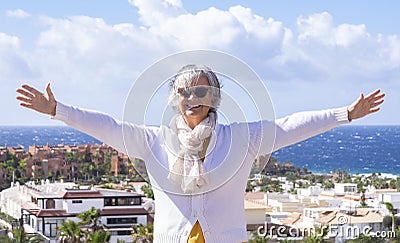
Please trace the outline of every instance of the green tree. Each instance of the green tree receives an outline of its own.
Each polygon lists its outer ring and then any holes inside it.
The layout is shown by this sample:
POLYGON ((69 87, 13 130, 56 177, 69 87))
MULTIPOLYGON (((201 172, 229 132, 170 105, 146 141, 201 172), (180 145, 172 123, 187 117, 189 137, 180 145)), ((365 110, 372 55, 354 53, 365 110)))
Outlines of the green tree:
POLYGON ((13 237, 16 243, 26 243, 27 241, 27 236, 23 227, 18 227, 12 231, 13 235, 13 237))
POLYGON ((265 234, 264 235, 260 234, 257 233, 259 232, 254 232, 252 235, 252 239, 249 240, 248 243, 267 243, 270 238, 265 234))
POLYGON ((88 242, 93 243, 104 243, 109 242, 111 235, 107 232, 103 230, 97 230, 97 231, 90 234, 89 237, 88 242))
POLYGON ((2 235, 4 236, 0 236, 0 242, 5 243, 13 243, 13 240, 8 237, 7 235, 2 235))
POLYGON ((376 177, 372 179, 372 185, 377 189, 385 189, 389 187, 388 183, 382 178, 376 177))
POLYGON ((389 202, 382 202, 382 205, 383 203, 391 214, 392 222, 392 232, 396 231, 395 230, 395 211, 393 205, 389 202))
POLYGON ((400 177, 399 175, 396 179, 396 187, 397 191, 400 191, 400 177))
POLYGON ((153 240, 153 224, 151 223, 147 223, 147 225, 139 224, 134 226, 133 229, 131 236, 133 240, 133 243, 151 243, 153 240))
POLYGON ((77 156, 75 152, 66 152, 66 160, 70 165, 72 162, 76 162, 77 160, 77 156))
MULTIPOLYGON (((384 216, 382 223, 384 228, 387 229, 391 229, 392 227, 392 217, 387 215, 388 216, 384 216)), ((397 230, 399 225, 400 225, 400 217, 396 216, 394 218, 395 229, 397 230)))
POLYGON ((84 225, 89 227, 90 228, 94 231, 98 229, 101 224, 100 218, 101 216, 101 210, 94 207, 91 207, 90 209, 81 213, 77 215, 77 218, 81 220, 80 225, 84 225))
POLYGON ((308 236, 304 237, 304 242, 307 243, 322 243, 327 242, 325 238, 327 237, 329 231, 329 227, 328 227, 324 225, 320 226, 314 226, 312 231, 311 229, 308 236))
POLYGON ((351 240, 347 240, 344 242, 349 243, 382 243, 387 242, 382 238, 370 235, 361 234, 356 238, 351 240))
POLYGON ((141 189, 148 198, 150 198, 154 199, 154 194, 152 188, 147 185, 143 185, 141 188, 141 189))
POLYGON ((79 223, 79 225, 87 227, 87 228, 88 229, 83 231, 85 236, 85 242, 96 242, 94 243, 108 242, 110 237, 110 234, 104 230, 104 226, 102 225, 100 220, 101 216, 101 210, 93 207, 90 208, 90 209, 81 213, 77 215, 77 218, 81 220, 79 223))
POLYGON ((326 179, 328 180, 324 180, 322 183, 322 187, 326 189, 329 189, 334 188, 334 184, 331 179, 326 179))
POLYGON ((83 233, 81 229, 79 224, 71 220, 68 220, 61 223, 61 226, 58 227, 57 230, 60 231, 61 241, 63 243, 71 243, 80 242, 81 239, 83 235, 83 233))

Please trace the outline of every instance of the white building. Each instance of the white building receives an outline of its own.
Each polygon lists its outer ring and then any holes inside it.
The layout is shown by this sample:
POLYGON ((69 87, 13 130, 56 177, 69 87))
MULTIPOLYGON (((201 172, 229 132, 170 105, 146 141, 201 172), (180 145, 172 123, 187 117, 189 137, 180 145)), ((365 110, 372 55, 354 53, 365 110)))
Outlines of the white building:
POLYGON ((22 220, 25 229, 27 233, 39 233, 49 238, 51 242, 57 242, 57 238, 59 234, 57 227, 61 226, 62 222, 68 220, 79 221, 76 216, 80 213, 94 207, 101 210, 101 222, 111 233, 111 238, 110 242, 115 242, 119 239, 132 242, 130 235, 132 226, 138 224, 147 224, 148 218, 148 212, 142 207, 142 195, 136 193, 117 190, 99 189, 88 188, 82 189, 78 189, 76 184, 70 183, 44 183, 40 186, 33 183, 28 183, 24 186, 16 185, 1 192, 0 203, 1 210, 5 213, 22 220))
POLYGON ((388 202, 392 204, 394 209, 395 209, 396 213, 399 213, 400 205, 400 192, 391 192, 393 193, 380 194, 379 197, 379 201, 382 202, 388 202))
POLYGON ((353 183, 335 183, 334 186, 334 191, 336 196, 342 195, 346 195, 353 194, 357 193, 357 184, 353 183))

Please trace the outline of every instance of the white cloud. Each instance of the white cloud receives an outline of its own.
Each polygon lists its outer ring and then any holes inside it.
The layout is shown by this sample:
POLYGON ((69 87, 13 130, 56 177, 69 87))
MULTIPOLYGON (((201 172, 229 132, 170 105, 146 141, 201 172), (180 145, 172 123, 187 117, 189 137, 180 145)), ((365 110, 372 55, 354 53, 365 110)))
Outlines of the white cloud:
POLYGON ((138 8, 138 12, 140 16, 140 19, 144 25, 149 26, 154 26, 158 25, 167 18, 172 18, 187 13, 183 8, 181 1, 177 0, 167 0, 169 1, 161 0, 128 0, 131 4, 138 8))
POLYGON ((366 26, 364 25, 359 25, 341 24, 343 25, 339 25, 334 31, 334 34, 335 42, 337 45, 345 47, 349 47, 356 43, 368 38, 370 36, 369 35, 366 31, 366 26))
POLYGON ((3 86, 10 83, 10 81, 14 81, 20 78, 25 78, 34 75, 32 71, 20 46, 20 39, 15 36, 11 36, 0 32, 0 83, 3 86))
POLYGON ((6 12, 6 15, 9 17, 13 17, 18 19, 22 19, 29 18, 31 15, 23 10, 21 9, 18 9, 14 10, 10 10, 6 12))
POLYGON ((356 80, 374 82, 378 79, 399 80, 400 54, 400 39, 398 35, 387 36, 368 33, 367 26, 344 23, 335 26, 334 16, 326 12, 313 14, 309 16, 300 16, 297 20, 297 29, 289 29, 280 21, 256 14, 254 10, 240 6, 232 6, 227 11, 213 7, 194 13, 189 13, 179 0, 130 0, 131 4, 136 7, 140 17, 141 26, 125 23, 110 25, 104 19, 85 16, 73 16, 69 18, 57 18, 41 17, 42 26, 33 50, 24 50, 18 37, 0 33, 0 84, 23 77, 29 80, 43 80, 40 86, 50 80, 58 83, 59 89, 64 86, 79 85, 79 89, 66 88, 63 95, 71 101, 78 100, 90 91, 94 92, 86 102, 89 107, 108 107, 115 113, 115 106, 104 100, 104 96, 111 96, 118 104, 122 103, 127 90, 138 74, 155 61, 174 52, 190 49, 214 49, 232 54, 246 61, 262 78, 281 90, 289 88, 294 90, 319 84, 335 82, 335 86, 344 86, 356 80))
POLYGON ((234 16, 235 16, 239 23, 245 28, 246 34, 265 42, 270 42, 270 40, 276 40, 281 41, 283 33, 282 22, 275 21, 271 18, 266 19, 253 13, 251 9, 240 6, 234 6, 229 9, 229 12, 234 16))
POLYGON ((43 72, 49 73, 49 70, 57 70, 54 76, 60 76, 60 71, 63 75, 63 78, 72 82, 97 83, 105 83, 115 75, 127 75, 132 78, 132 71, 137 72, 144 68, 144 63, 150 63, 154 56, 159 54, 161 44, 157 38, 156 38, 147 31, 129 24, 109 25, 105 23, 103 19, 87 17, 88 16, 75 16, 68 19, 58 19, 44 18, 42 21, 49 26, 48 30, 41 33, 37 43, 37 49, 35 55, 41 56, 40 61, 43 72), (82 80, 76 80, 77 76, 82 78, 82 80), (49 69, 49 65, 55 67, 49 69))
POLYGON ((13 49, 18 47, 19 45, 19 40, 18 38, 14 36, 10 36, 4 33, 0 33, 0 43, 1 43, 0 47, 5 48, 3 49, 13 48, 13 49))
POLYGON ((400 65, 400 37, 395 35, 391 36, 389 36, 387 41, 388 45, 387 54, 389 57, 390 62, 389 64, 394 68, 395 68, 399 69, 400 65))
POLYGON ((319 14, 314 14, 305 18, 301 16, 297 19, 297 25, 299 32, 298 40, 301 42, 316 42, 321 43, 327 45, 333 45, 334 41, 332 33, 333 27, 333 18, 328 12, 324 12, 319 14))
POLYGON ((311 15, 307 17, 300 16, 297 21, 297 30, 298 34, 290 38, 291 35, 287 35, 288 38, 283 42, 282 54, 275 56, 269 60, 268 65, 273 69, 274 79, 284 81, 297 80, 320 82, 331 82, 341 80, 347 82, 356 80, 373 81, 379 77, 392 78, 398 73, 398 36, 386 37, 379 35, 373 35, 367 32, 365 25, 353 25, 345 23, 336 26, 331 15, 326 12, 311 15))
POLYGON ((208 48, 229 52, 245 60, 269 80, 285 81, 296 80, 318 81, 323 82, 337 77, 346 78, 368 77, 374 78, 397 67, 399 62, 399 39, 396 35, 388 37, 369 34, 365 25, 353 25, 346 23, 335 25, 332 16, 326 12, 313 14, 306 17, 300 16, 297 21, 297 31, 286 28, 282 22, 255 14, 252 9, 239 6, 234 6, 225 11, 212 7, 196 13, 187 13, 180 0, 130 0, 131 4, 137 7, 143 26, 137 26, 127 23, 109 25, 103 19, 84 16, 75 16, 65 19, 43 18, 42 21, 46 27, 40 34, 37 42, 37 49, 30 53, 29 63, 37 70, 48 75, 53 72, 54 77, 63 77, 78 82, 77 76, 88 82, 88 77, 95 77, 90 80, 91 83, 102 83, 113 75, 130 75, 139 72, 158 57, 162 57, 173 52, 194 48, 199 49, 208 48))
POLYGON ((280 52, 282 41, 285 37, 286 33, 282 23, 271 18, 265 18, 253 13, 251 9, 240 6, 236 6, 230 7, 228 11, 218 9, 213 7, 194 13, 188 13, 183 7, 180 2, 177 4, 170 4, 160 0, 147 1, 141 0, 132 0, 131 2, 137 9, 145 29, 158 38, 168 46, 176 50, 209 48, 234 53, 239 56, 252 56, 250 62, 259 63, 263 61, 261 59, 268 58, 280 52))

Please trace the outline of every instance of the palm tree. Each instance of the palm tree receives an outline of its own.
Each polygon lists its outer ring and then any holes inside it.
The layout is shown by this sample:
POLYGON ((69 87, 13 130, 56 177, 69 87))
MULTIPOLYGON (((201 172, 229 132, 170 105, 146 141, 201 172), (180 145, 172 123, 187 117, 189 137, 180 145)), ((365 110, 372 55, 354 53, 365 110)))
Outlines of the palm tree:
POLYGON ((1 237, 0 235, 0 242, 5 243, 13 243, 13 240, 11 239, 6 235, 2 235, 1 237))
POLYGON ((265 234, 263 235, 258 233, 258 232, 256 232, 252 234, 253 238, 248 241, 248 243, 267 243, 270 238, 265 234))
POLYGON ((101 223, 100 219, 101 215, 101 210, 94 207, 91 207, 90 209, 79 214, 76 216, 82 221, 78 224, 89 226, 93 231, 95 231, 100 227, 101 223))
POLYGON ((12 231, 13 235, 13 239, 14 238, 16 243, 25 243, 27 239, 27 237, 25 231, 23 227, 18 227, 12 231))
POLYGON ((391 214, 392 222, 392 232, 396 231, 395 230, 395 211, 393 205, 389 202, 382 202, 386 207, 391 214))
POLYGON ((61 223, 61 226, 57 228, 57 229, 59 232, 60 230, 61 242, 66 243, 71 243, 80 242, 81 237, 82 239, 83 234, 82 230, 80 228, 79 224, 71 220, 69 220, 61 223))
POLYGON ((151 223, 147 223, 147 225, 139 224, 134 226, 133 229, 131 236, 133 239, 133 243, 148 243, 152 242, 153 238, 153 224, 151 223))
POLYGON ((97 209, 93 207, 90 208, 90 209, 81 213, 77 215, 77 218, 81 220, 78 225, 84 225, 88 227, 88 229, 83 231, 85 236, 85 242, 89 242, 92 234, 101 229, 101 220, 100 222, 101 213, 100 209, 97 209))
POLYGON ((329 227, 322 225, 320 227, 316 226, 314 226, 313 230, 312 230, 309 232, 310 234, 304 238, 304 242, 307 243, 322 243, 327 241, 325 239, 329 232, 329 227))
POLYGON ((141 189, 146 196, 146 197, 150 198, 154 200, 154 195, 153 191, 150 186, 146 185, 143 185, 141 188, 141 189))
POLYGON ((92 243, 104 243, 109 242, 111 236, 110 233, 107 232, 103 230, 98 230, 98 231, 91 233, 89 237, 89 242, 92 243))

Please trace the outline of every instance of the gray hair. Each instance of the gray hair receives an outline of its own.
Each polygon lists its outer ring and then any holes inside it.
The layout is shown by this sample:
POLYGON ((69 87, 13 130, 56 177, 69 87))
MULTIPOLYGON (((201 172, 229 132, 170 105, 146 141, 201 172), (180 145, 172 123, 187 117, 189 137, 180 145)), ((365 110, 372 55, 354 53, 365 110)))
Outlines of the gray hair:
POLYGON ((178 103, 177 98, 178 100, 178 88, 186 87, 190 87, 201 77, 206 77, 210 86, 215 88, 211 89, 212 98, 211 103, 210 112, 215 112, 220 104, 221 100, 221 92, 220 94, 221 85, 216 75, 208 66, 202 65, 191 64, 185 66, 181 68, 171 81, 170 85, 169 104, 173 106, 173 108, 177 110, 178 103))

